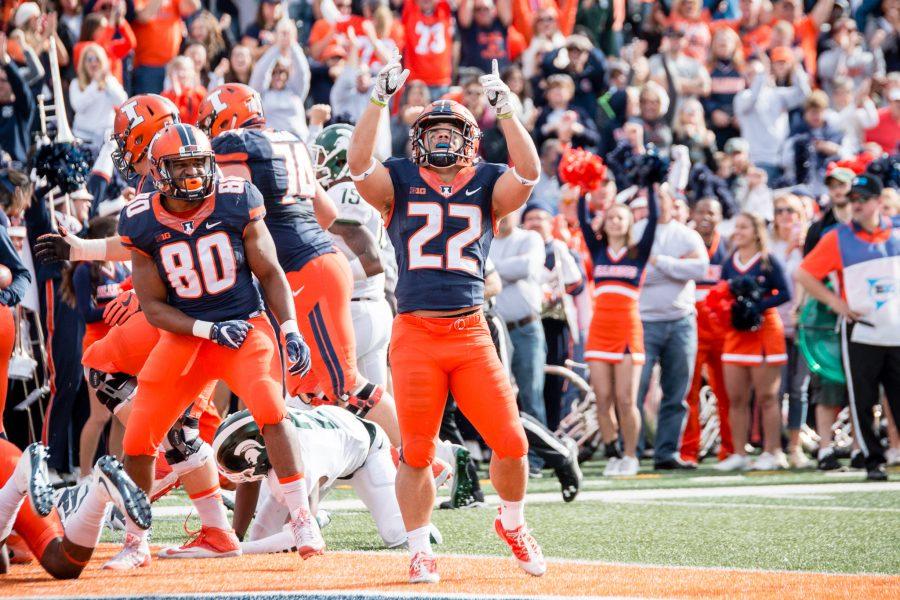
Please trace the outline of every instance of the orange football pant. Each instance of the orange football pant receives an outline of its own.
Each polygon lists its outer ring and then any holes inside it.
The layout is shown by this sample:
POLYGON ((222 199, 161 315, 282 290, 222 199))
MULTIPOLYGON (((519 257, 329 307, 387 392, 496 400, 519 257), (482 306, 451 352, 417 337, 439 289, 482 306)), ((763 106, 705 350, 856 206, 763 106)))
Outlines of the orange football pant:
POLYGON ((280 423, 286 414, 283 396, 282 367, 273 328, 264 314, 248 320, 253 326, 241 347, 236 351, 193 336, 160 331, 159 341, 152 350, 138 376, 138 386, 123 442, 124 454, 154 456, 158 447, 167 432, 192 401, 217 380, 223 380, 246 404, 260 428, 266 425, 280 423))
POLYGON ((458 318, 426 318, 402 313, 394 321, 390 350, 391 370, 402 442, 402 458, 409 466, 420 468, 431 464, 435 451, 435 439, 438 434, 448 393, 452 393, 458 406, 499 458, 514 458, 526 456, 528 446, 511 385, 493 344, 482 312, 458 318))
POLYGON ((292 396, 301 393, 312 394, 321 391, 333 401, 353 392, 357 386, 356 343, 350 308, 353 285, 352 274, 346 257, 339 252, 318 256, 298 270, 286 274, 293 296, 299 329, 311 350, 311 371, 303 378, 287 373, 287 387, 292 396))
POLYGON ((718 454, 719 461, 734 453, 729 416, 729 402, 724 381, 722 361, 722 341, 714 342, 698 339, 698 349, 691 387, 687 395, 688 411, 687 420, 682 437, 681 456, 683 460, 696 462, 698 459, 701 434, 699 417, 700 413, 700 392, 702 385, 702 375, 704 365, 709 384, 716 398, 717 412, 719 417, 721 442, 718 454))
MULTIPOLYGON (((64 530, 55 506, 47 517, 42 517, 35 513, 30 502, 26 501, 20 508, 13 527, 14 531, 23 539, 31 552, 40 559, 47 547, 54 539, 64 536, 64 530)), ((12 476, 22 452, 14 445, 6 440, 0 439, 0 480, 4 483, 9 480, 12 476)))
MULTIPOLYGON (((88 346, 83 355, 82 362, 84 366, 109 373, 124 373, 134 376, 138 375, 160 338, 160 331, 148 323, 144 312, 137 312, 123 324, 112 327, 105 336, 88 346)), ((211 445, 217 429, 221 422, 221 418, 212 401, 216 381, 211 381, 194 401, 190 414, 200 420, 200 437, 211 445)))
POLYGON ((6 306, 0 305, 0 433, 4 433, 3 419, 8 389, 8 381, 9 361, 14 347, 16 332, 13 315, 13 308, 6 306))

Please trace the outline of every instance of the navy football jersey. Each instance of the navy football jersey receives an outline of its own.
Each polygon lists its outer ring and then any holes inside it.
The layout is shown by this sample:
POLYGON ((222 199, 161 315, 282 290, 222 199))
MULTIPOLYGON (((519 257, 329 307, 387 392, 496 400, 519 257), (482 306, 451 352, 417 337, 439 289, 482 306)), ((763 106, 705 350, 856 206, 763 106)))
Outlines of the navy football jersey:
POLYGON ((168 303, 191 317, 212 322, 235 319, 246 319, 260 313, 263 307, 261 298, 254 284, 244 248, 243 233, 248 224, 265 216, 264 200, 254 185, 242 179, 228 177, 217 180, 215 194, 188 217, 183 218, 164 210, 159 193, 141 194, 122 209, 118 229, 124 246, 151 257, 168 289, 168 303))
POLYGON ((395 292, 400 313, 418 310, 452 310, 480 305, 484 303, 484 266, 494 234, 492 199, 495 183, 506 170, 505 164, 481 163, 462 169, 451 184, 444 183, 432 172, 420 168, 407 158, 391 158, 384 163, 390 174, 394 191, 393 209, 385 225, 395 251, 398 268, 398 280, 395 292))
POLYGON ((220 168, 230 175, 238 175, 249 178, 263 196, 267 213, 266 222, 276 245, 278 260, 285 272, 298 271, 308 262, 318 256, 334 252, 332 238, 317 224, 312 200, 316 192, 315 172, 306 146, 294 134, 284 131, 253 129, 238 129, 221 133, 211 141, 220 168))

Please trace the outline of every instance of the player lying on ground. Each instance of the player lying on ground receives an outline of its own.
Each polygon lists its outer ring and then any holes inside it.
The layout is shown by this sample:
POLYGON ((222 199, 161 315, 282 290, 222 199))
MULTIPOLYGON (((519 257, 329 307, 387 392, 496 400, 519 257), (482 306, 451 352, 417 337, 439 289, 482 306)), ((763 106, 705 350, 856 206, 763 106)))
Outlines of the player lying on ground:
POLYGON ((53 494, 46 463, 48 454, 46 446, 37 443, 31 444, 23 453, 7 440, 0 440, 0 480, 5 481, 0 491, 0 574, 9 571, 5 542, 14 529, 48 573, 58 579, 78 578, 91 557, 100 537, 107 507, 111 503, 144 529, 150 528, 151 510, 146 496, 126 474, 121 463, 112 456, 101 457, 94 467, 87 494, 77 509, 67 520, 64 528, 53 502, 53 494), (25 504, 26 495, 30 502, 25 504))
MULTIPOLYGON (((344 409, 332 406, 320 406, 309 410, 287 409, 304 461, 306 477, 310 486, 310 505, 312 513, 316 512, 318 502, 340 481, 350 485, 369 510, 386 547, 393 548, 406 544, 407 536, 396 498, 394 484, 396 473, 387 436, 377 424, 354 416, 344 409)), ((224 421, 212 443, 219 471, 223 476, 239 485, 234 518, 236 532, 242 534, 253 515, 254 503, 244 498, 248 493, 255 499, 255 488, 265 478, 269 493, 264 495, 258 505, 248 541, 242 543, 243 553, 265 553, 290 551, 294 546, 294 540, 286 524, 289 515, 269 461, 264 441, 249 412, 245 410, 232 415, 224 421)), ((436 528, 432 532, 432 540, 440 540, 440 535, 436 528)))

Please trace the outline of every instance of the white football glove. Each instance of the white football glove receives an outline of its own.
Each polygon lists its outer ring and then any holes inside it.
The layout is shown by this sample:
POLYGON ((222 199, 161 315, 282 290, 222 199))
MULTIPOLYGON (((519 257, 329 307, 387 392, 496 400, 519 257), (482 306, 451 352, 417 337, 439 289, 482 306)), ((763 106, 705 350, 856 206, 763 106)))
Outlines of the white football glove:
POLYGON ((390 61, 382 68, 376 76, 373 90, 371 100, 375 103, 381 106, 386 106, 391 98, 402 86, 411 72, 407 69, 403 69, 401 63, 401 56, 396 49, 390 61))
POLYGON ((495 109, 498 118, 507 118, 511 116, 513 111, 510 101, 510 89, 501 79, 499 73, 497 59, 492 60, 492 72, 479 78, 484 93, 491 106, 495 109))

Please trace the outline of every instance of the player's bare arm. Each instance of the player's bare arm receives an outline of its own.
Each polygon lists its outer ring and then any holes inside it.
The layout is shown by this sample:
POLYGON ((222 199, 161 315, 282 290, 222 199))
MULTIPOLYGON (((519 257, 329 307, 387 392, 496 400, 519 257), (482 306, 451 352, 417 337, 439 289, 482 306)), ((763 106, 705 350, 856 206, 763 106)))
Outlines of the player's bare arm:
POLYGON ((380 254, 375 237, 369 230, 360 224, 346 221, 336 221, 328 230, 333 234, 341 237, 348 248, 353 252, 354 256, 347 258, 352 262, 357 259, 366 277, 370 277, 384 272, 380 254))
POLYGON ((373 155, 381 112, 385 110, 391 98, 402 86, 409 74, 409 70, 402 70, 400 53, 396 52, 390 62, 382 68, 376 77, 372 97, 354 129, 348 151, 348 164, 351 176, 361 196, 385 217, 391 212, 393 200, 393 186, 388 170, 373 155))
POLYGON ((150 257, 140 251, 132 250, 130 256, 132 263, 134 287, 149 323, 155 327, 178 334, 192 335, 195 319, 167 303, 167 290, 164 282, 160 277, 154 262, 150 257))
POLYGON ((296 319, 294 305, 291 299, 291 292, 285 275, 277 260, 275 246, 267 227, 261 219, 250 223, 244 233, 244 244, 247 255, 247 260, 252 272, 258 279, 263 289, 267 304, 280 323, 296 319))
POLYGON ((252 481, 244 483, 237 484, 235 499, 235 505, 233 515, 232 526, 238 538, 243 540, 256 511, 259 496, 261 481, 252 481))
POLYGON ((325 189, 318 183, 316 183, 316 194, 313 199, 314 210, 318 224, 324 230, 328 230, 336 220, 338 215, 337 207, 325 189))
POLYGON ((497 123, 506 140, 512 167, 498 179, 493 191, 492 204, 494 215, 498 219, 516 210, 526 203, 540 175, 540 162, 538 153, 530 134, 514 115, 512 107, 509 102, 510 91, 508 86, 501 80, 496 59, 492 62, 492 72, 479 78, 489 103, 497 111, 497 123))

